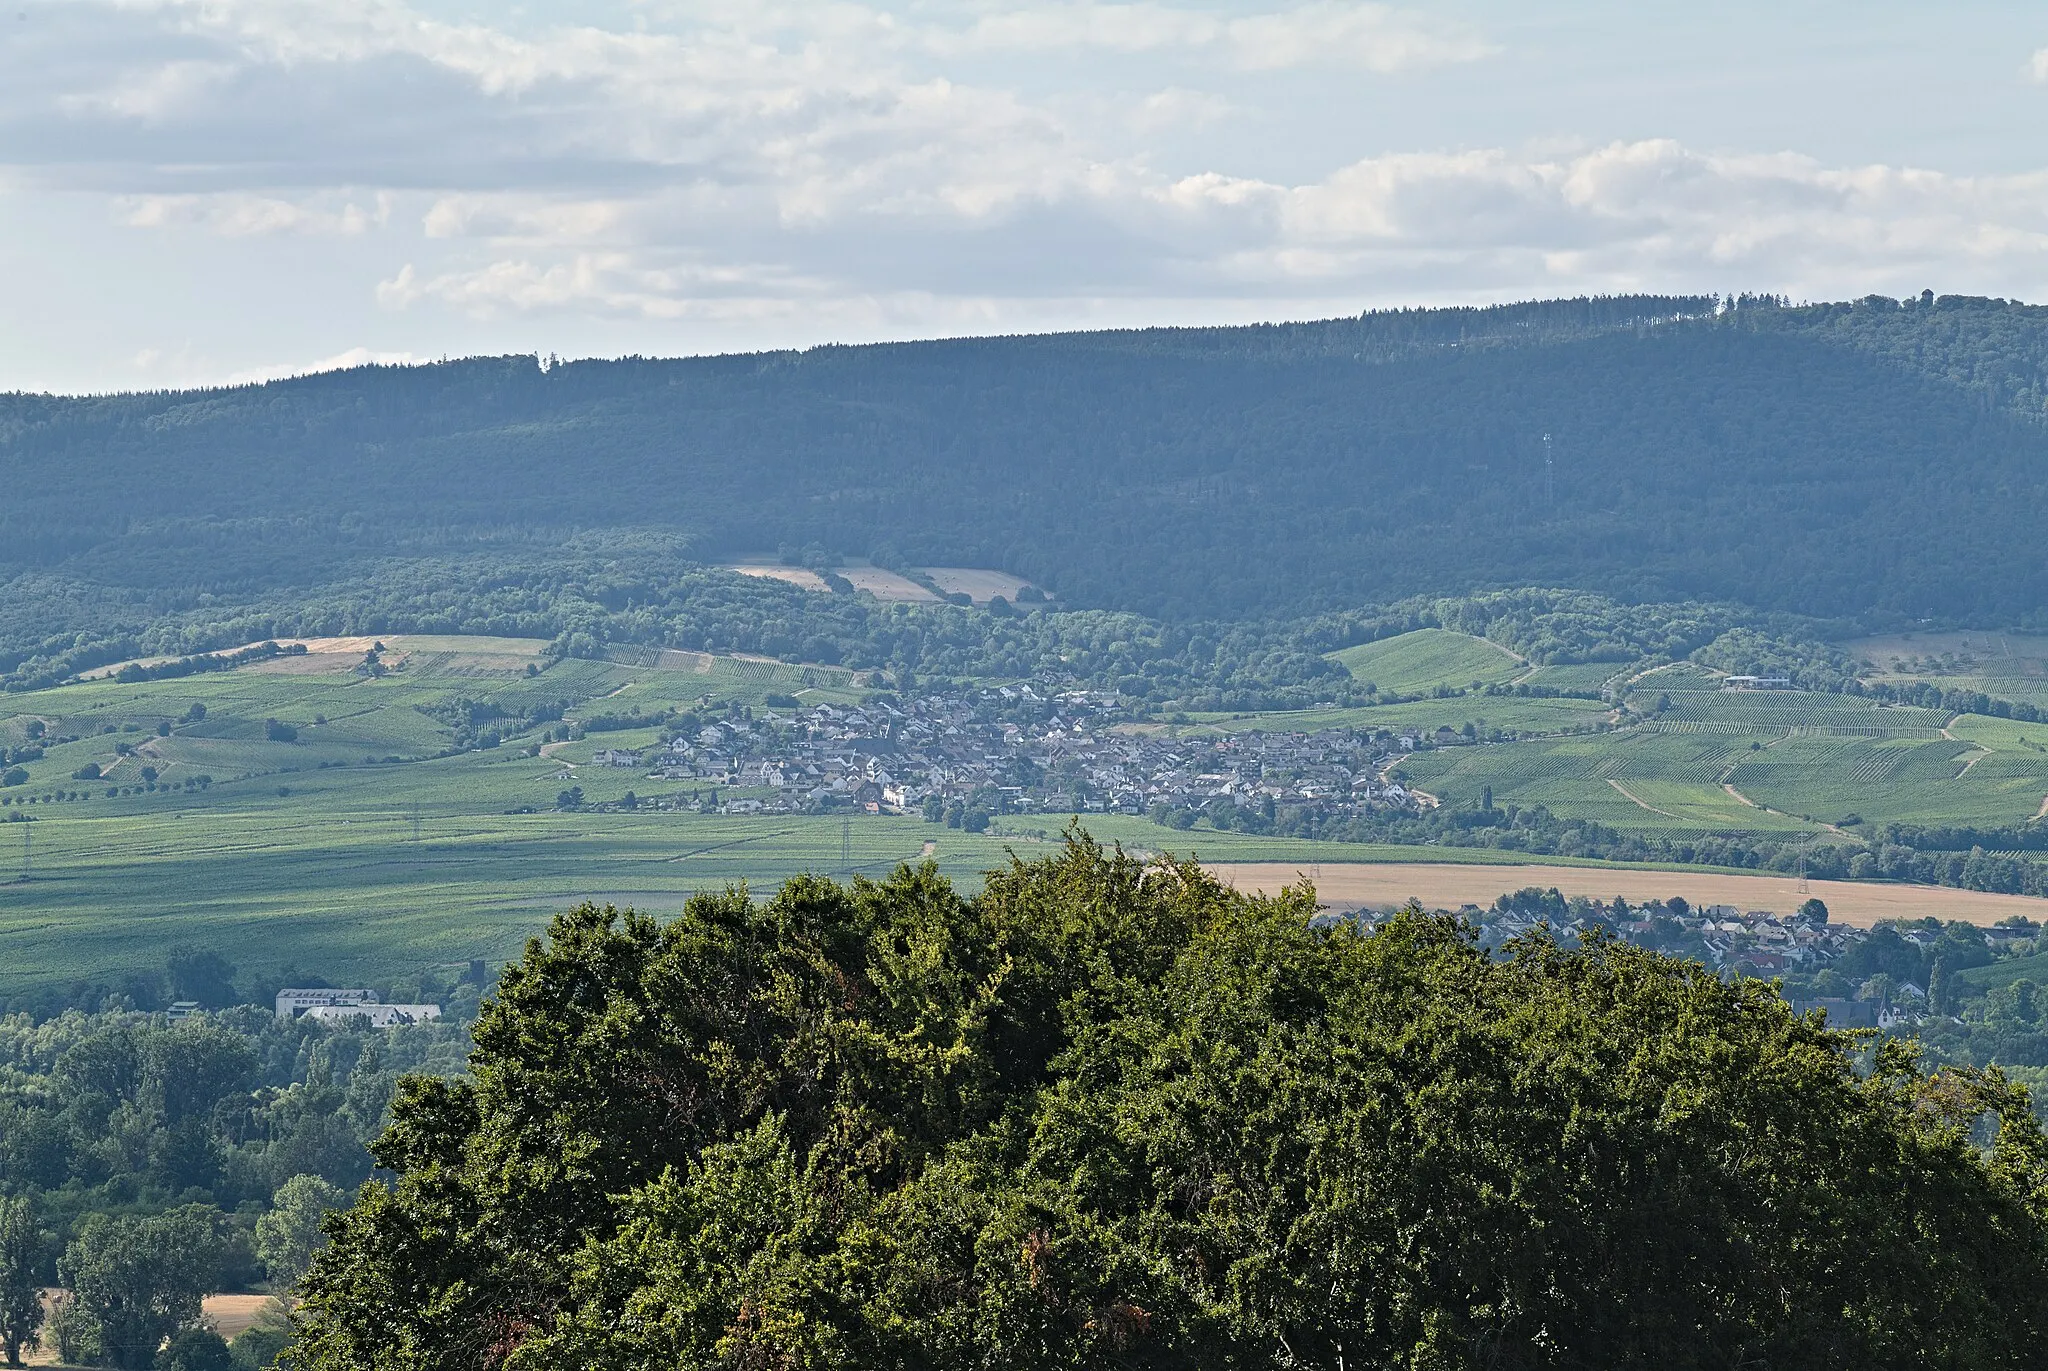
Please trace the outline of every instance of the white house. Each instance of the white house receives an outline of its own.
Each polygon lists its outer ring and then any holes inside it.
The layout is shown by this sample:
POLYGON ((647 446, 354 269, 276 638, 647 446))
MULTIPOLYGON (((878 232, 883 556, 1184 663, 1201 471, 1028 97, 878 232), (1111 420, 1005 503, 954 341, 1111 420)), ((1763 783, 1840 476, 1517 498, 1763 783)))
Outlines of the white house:
POLYGON ((321 1005, 308 1008, 302 1017, 326 1023, 342 1023, 359 1019, 367 1021, 368 1027, 379 1028, 416 1024, 437 1020, 441 1017, 441 1006, 430 1004, 389 1004, 368 1003, 351 1005, 321 1005))
POLYGON ((276 1016, 283 1019, 295 1019, 317 1007, 376 1005, 380 999, 376 991, 366 989, 306 988, 285 988, 276 993, 275 1004, 276 1016))

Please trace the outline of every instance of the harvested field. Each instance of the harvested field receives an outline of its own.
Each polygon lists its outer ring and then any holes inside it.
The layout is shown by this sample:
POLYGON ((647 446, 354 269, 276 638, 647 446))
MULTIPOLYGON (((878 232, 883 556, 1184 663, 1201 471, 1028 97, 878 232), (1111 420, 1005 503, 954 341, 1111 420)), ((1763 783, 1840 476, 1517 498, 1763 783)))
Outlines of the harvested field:
POLYGON ((264 1307, 273 1303, 273 1297, 268 1295, 242 1294, 210 1295, 203 1300, 203 1315, 225 1339, 231 1340, 251 1325, 264 1307))
MULTIPOLYGON (((406 659, 416 657, 435 667, 468 674, 523 671, 528 662, 538 661, 548 644, 546 640, 465 635, 410 635, 275 638, 279 646, 303 645, 306 653, 257 661, 236 669, 243 673, 280 675, 319 675, 351 672, 374 645, 383 642, 385 663, 395 667, 406 659)), ((176 657, 157 656, 110 664, 81 674, 81 681, 110 679, 127 665, 155 666, 174 661, 176 657)), ((262 645, 258 641, 196 655, 226 655, 262 645)))
POLYGON ((871 566, 839 567, 839 572, 859 591, 865 591, 884 601, 919 602, 936 602, 938 597, 925 587, 894 572, 871 566))
POLYGON ((829 588, 817 573, 804 568, 778 565, 756 564, 736 564, 720 568, 741 574, 760 578, 781 580, 807 590, 828 592, 829 588))
MULTIPOLYGON (((231 1341, 250 1326, 264 1308, 277 1302, 273 1296, 257 1294, 207 1295, 202 1301, 202 1317, 225 1339, 231 1341)), ((60 1368, 66 1365, 58 1360, 52 1348, 38 1346, 24 1350, 23 1359, 26 1366, 60 1368)), ((41 1291, 46 1315, 56 1298, 65 1292, 52 1286, 41 1291)))
POLYGON ((1463 904, 1488 905, 1499 896, 1526 887, 1556 888, 1563 894, 1609 899, 1619 895, 1635 902, 1679 896, 1696 905, 1722 904, 1789 915, 1808 897, 1824 900, 1834 921, 1866 927, 1881 920, 1935 917, 1987 926, 2014 913, 2048 921, 2048 899, 1946 888, 1862 882, 1810 880, 1804 893, 1792 876, 1719 874, 1693 871, 1531 865, 1521 866, 1396 863, 1378 864, 1206 863, 1207 868, 1235 888, 1269 893, 1313 875, 1320 900, 1338 909, 1395 906, 1413 897, 1434 908, 1455 908, 1463 904))
POLYGON ((1976 674, 1998 676, 2048 676, 2048 636, 1988 631, 1965 631, 1961 632, 1895 634, 1851 640, 1840 645, 1845 651, 1874 663, 1880 676, 1920 677, 1942 674, 1976 674), (1912 663, 1946 659, 1956 670, 1946 673, 1915 669, 1912 663))
POLYGON ((1009 573, 988 569, 930 567, 920 569, 947 593, 966 593, 976 604, 985 604, 998 595, 1014 603, 1018 593, 1030 582, 1009 573))

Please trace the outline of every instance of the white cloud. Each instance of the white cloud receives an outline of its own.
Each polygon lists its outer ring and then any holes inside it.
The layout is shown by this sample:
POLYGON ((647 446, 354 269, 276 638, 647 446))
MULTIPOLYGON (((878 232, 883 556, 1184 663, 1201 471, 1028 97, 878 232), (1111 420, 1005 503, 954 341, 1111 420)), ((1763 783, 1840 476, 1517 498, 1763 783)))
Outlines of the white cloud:
POLYGON ((2033 53, 2026 67, 2026 72, 2030 79, 2037 83, 2048 84, 2048 48, 2043 48, 2033 53))
POLYGON ((407 351, 387 351, 358 346, 309 363, 269 365, 232 372, 224 378, 223 384, 232 385, 252 384, 372 365, 416 365, 428 360, 407 351))
POLYGON ((933 34, 926 41, 938 52, 987 51, 1040 52, 1087 49, 1127 53, 1179 51, 1212 56, 1246 69, 1265 70, 1327 65, 1385 73, 1471 60, 1490 54, 1495 49, 1465 27, 1437 20, 1424 13, 1377 4, 1321 2, 1238 17, 1154 3, 1083 3, 1030 6, 987 15, 965 31, 933 34))
MULTIPOLYGON (((1829 163, 1779 148, 1747 153, 1654 137, 1595 143, 1553 128, 1511 128, 1507 137, 1416 137, 1398 120, 1317 128, 1317 151, 1299 150, 1304 119, 1277 117, 1295 87, 1367 89, 1394 72, 1446 80, 1493 50, 1489 38, 1419 7, 1268 0, 1205 4, 917 0, 891 12, 882 0, 666 0, 630 8, 643 27, 536 21, 449 22, 399 0, 62 0, 0 50, 0 194, 91 200, 97 221, 233 267, 275 253, 276 272, 336 272, 366 317, 299 350, 265 341, 263 355, 315 355, 393 324, 470 344, 497 336, 471 321, 788 322, 790 330, 946 330, 1141 318, 1152 307, 1251 318, 1350 305, 1611 289, 1741 287, 1814 295, 1939 286, 2019 294, 2048 264, 2048 183, 2037 175, 1962 176, 1892 163, 1829 163)), ((2048 48, 2031 67, 2048 82, 2048 48)))
POLYGON ((733 237, 721 254, 707 237, 683 243, 690 213, 652 200, 625 207, 493 205, 465 219, 485 260, 424 276, 409 269, 379 287, 380 302, 398 310, 429 301, 484 316, 584 309, 662 319, 771 314, 831 300, 921 299, 947 260, 1007 259, 1008 299, 1075 299, 1111 292, 1229 297, 1256 290, 1276 299, 1380 294, 1391 283, 1436 279, 1509 280, 1535 291, 1647 288, 1717 276, 1745 285, 1854 291, 1860 283, 1906 285, 1942 257, 2034 272, 2048 263, 2048 174, 1973 179, 1891 167, 1829 168, 1805 157, 1704 155, 1667 139, 1609 144, 1568 157, 1521 157, 1504 150, 1396 154, 1362 160, 1312 184, 1288 185, 1210 173, 1168 181, 1133 165, 1093 167, 1042 199, 1020 194, 998 210, 957 196, 839 198, 802 232, 733 237), (1100 252, 1082 261, 1031 248, 1048 216, 1069 234, 1093 233, 1100 252), (864 256, 857 243, 883 219, 882 239, 916 244, 903 255, 864 256), (1113 285, 1099 269, 1103 259, 1120 264, 1113 285))
POLYGON ((232 238, 286 233, 360 235, 389 222, 394 198, 387 192, 377 192, 365 204, 346 198, 335 204, 331 195, 300 201, 240 193, 122 196, 113 200, 117 221, 128 227, 144 229, 188 227, 232 238))

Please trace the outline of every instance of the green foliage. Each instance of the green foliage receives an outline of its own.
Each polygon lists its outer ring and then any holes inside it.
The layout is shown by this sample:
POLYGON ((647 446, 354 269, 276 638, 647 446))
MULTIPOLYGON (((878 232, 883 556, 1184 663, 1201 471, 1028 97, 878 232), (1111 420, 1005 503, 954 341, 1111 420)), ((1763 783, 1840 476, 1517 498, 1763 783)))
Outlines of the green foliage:
POLYGON ((346 1207, 346 1192, 317 1175, 297 1175, 278 1189, 269 1211, 256 1221, 255 1250, 275 1288, 288 1289, 303 1275, 315 1255, 327 1244, 323 1224, 329 1212, 346 1207))
POLYGON ((104 1356, 98 1324, 76 1295, 66 1292, 55 1299, 44 1333, 45 1340, 55 1351, 60 1362, 74 1365, 91 1365, 100 1363, 104 1356))
POLYGON ((155 1365, 159 1371, 234 1371, 237 1364, 226 1341, 214 1330, 204 1327, 185 1327, 173 1334, 156 1359, 155 1365))
MULTIPOLYGON (((0 1020, 0 1190, 16 1198, 0 1201, 0 1334, 32 1326, 35 1289, 55 1283, 57 1252, 88 1253, 99 1270, 111 1240, 93 1225, 110 1216, 127 1223, 165 1214, 207 1214, 219 1228, 215 1279, 227 1288, 245 1287, 264 1274, 250 1248, 251 1230, 287 1282, 319 1241, 318 1216, 370 1173, 365 1142, 377 1134, 397 1077, 408 1068, 459 1071, 463 1032, 454 1024, 374 1031, 279 1020, 268 1009, 246 1007, 176 1025, 135 1012, 65 1013, 37 1024, 23 1014, 0 1020)), ((70 1336, 82 1346, 98 1336, 125 1337, 96 1298, 79 1307, 70 1336)), ((175 1244, 158 1243, 130 1265, 145 1265, 175 1244)))
POLYGON ((47 1240, 26 1197, 0 1200, 0 1348, 8 1366, 20 1366, 22 1349, 35 1346, 44 1320, 40 1278, 47 1260, 47 1240))
POLYGON ((59 1273, 97 1329, 101 1351, 113 1366, 127 1369, 151 1367, 163 1342, 181 1329, 197 1324, 204 1295, 220 1288, 228 1244, 225 1216, 208 1206, 190 1205, 145 1218, 94 1214, 86 1220, 59 1264, 59 1273))
POLYGON ((1321 923, 1307 894, 1245 898, 1183 864, 1144 865, 1075 837, 1058 857, 993 873, 980 897, 964 900, 931 870, 903 869, 884 883, 794 880, 763 904, 738 891, 696 897, 673 923, 587 906, 559 919, 507 973, 477 1029, 471 1079, 408 1084, 376 1149, 396 1184, 365 1189, 309 1275, 294 1366, 369 1371, 404 1368, 1468 1366, 2022 1367, 2048 1326, 2048 1144, 2018 1091, 1995 1072, 1924 1072, 1895 1044, 1859 1074, 1853 1040, 1794 1015, 1770 988, 1599 939, 1575 951, 1537 940, 1492 960, 1458 924, 1408 909, 1369 934, 1321 923))
POLYGON ((293 1327, 290 1317, 281 1304, 273 1300, 262 1307, 251 1324, 235 1337, 230 1348, 235 1367, 251 1371, 260 1371, 273 1365, 292 1339, 293 1327))

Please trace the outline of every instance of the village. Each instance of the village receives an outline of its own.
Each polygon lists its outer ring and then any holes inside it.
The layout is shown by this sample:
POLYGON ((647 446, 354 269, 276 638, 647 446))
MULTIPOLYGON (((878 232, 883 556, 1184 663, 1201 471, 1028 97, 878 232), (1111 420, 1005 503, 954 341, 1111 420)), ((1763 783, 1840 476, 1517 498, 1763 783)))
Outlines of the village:
POLYGON ((1480 945, 1497 952, 1512 940, 1545 931, 1570 946, 1600 936, 1695 960, 1722 974, 1783 980, 1796 1009, 1825 1009, 1832 1026, 1883 1028, 1914 1025, 1932 1013, 1948 1013, 1952 991, 1940 983, 1947 973, 2037 951, 2041 925, 2017 916, 1984 928, 1930 918, 1866 928, 1831 922, 1824 902, 1811 898, 1789 915, 1722 904, 1694 906, 1681 897, 1632 905, 1619 897, 1609 903, 1532 887, 1499 897, 1489 909, 1469 905, 1457 912, 1479 930, 1480 945))
POLYGON ((1189 737, 1133 721, 1112 692, 1042 689, 1025 684, 967 693, 947 693, 845 706, 823 704, 787 710, 731 711, 715 720, 664 730, 664 742, 648 748, 598 748, 594 765, 643 771, 650 780, 696 782, 696 788, 652 803, 728 814, 854 812, 920 815, 975 829, 994 815, 1040 813, 1191 813, 1219 807, 1307 808, 1331 818, 1428 803, 1385 774, 1390 761, 1419 742, 1383 731, 1253 732, 1189 737))

